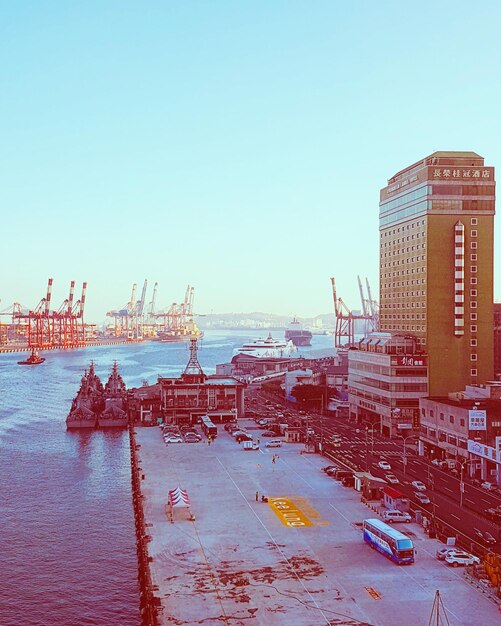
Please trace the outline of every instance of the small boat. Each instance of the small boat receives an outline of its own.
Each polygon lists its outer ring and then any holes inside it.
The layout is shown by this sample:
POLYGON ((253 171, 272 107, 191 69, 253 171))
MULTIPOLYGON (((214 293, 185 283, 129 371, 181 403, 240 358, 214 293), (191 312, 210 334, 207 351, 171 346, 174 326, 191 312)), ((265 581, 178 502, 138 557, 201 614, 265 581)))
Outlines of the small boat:
POLYGON ((17 362, 20 365, 37 365, 43 363, 45 360, 45 358, 40 356, 37 351, 33 349, 31 354, 26 360, 17 362))

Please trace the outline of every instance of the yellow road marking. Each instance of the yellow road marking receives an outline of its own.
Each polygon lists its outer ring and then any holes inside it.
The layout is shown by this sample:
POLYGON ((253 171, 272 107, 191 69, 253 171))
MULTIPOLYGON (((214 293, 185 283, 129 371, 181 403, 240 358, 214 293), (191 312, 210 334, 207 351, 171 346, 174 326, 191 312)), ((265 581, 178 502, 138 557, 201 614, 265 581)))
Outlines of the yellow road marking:
POLYGON ((382 595, 375 589, 371 587, 365 587, 366 590, 373 599, 378 600, 382 598, 382 595))
POLYGON ((306 515, 288 498, 268 498, 268 503, 284 526, 296 528, 299 528, 313 525, 306 515))

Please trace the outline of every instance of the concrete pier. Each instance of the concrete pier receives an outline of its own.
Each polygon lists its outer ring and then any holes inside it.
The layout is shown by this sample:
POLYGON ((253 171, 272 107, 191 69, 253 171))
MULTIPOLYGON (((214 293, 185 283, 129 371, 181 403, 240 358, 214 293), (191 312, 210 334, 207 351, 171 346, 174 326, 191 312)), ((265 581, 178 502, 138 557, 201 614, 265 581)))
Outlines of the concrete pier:
POLYGON ((141 489, 146 533, 152 538, 147 543, 152 595, 159 625, 208 623, 307 626, 338 623, 383 626, 420 625, 429 621, 436 590, 440 590, 450 624, 493 626, 500 623, 498 607, 487 597, 468 583, 462 570, 454 569, 435 559, 435 551, 444 544, 426 536, 422 528, 415 523, 400 525, 400 529, 411 537, 417 549, 416 563, 401 568, 364 543, 361 530, 362 520, 376 515, 360 501, 359 494, 328 477, 320 469, 327 461, 316 454, 301 454, 303 445, 287 444, 280 448, 266 448, 262 438, 260 451, 244 450, 220 426, 218 438, 209 446, 206 440, 196 444, 164 444, 160 428, 136 428, 137 463, 141 469, 141 489), (194 520, 185 509, 175 509, 171 522, 166 507, 169 490, 179 486, 188 491, 194 520), (261 502, 261 495, 268 496, 268 502, 261 502))

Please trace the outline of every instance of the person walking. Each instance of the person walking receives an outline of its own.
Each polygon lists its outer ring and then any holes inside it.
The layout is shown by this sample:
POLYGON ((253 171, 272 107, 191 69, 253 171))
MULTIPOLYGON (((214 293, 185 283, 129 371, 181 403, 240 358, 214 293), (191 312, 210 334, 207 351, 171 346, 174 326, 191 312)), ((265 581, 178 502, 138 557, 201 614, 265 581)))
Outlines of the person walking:
POLYGON ((275 464, 276 460, 276 458, 274 454, 272 457, 272 463, 275 464))
POLYGON ((255 497, 256 502, 258 502, 259 498, 259 492, 257 491, 256 490, 255 497))

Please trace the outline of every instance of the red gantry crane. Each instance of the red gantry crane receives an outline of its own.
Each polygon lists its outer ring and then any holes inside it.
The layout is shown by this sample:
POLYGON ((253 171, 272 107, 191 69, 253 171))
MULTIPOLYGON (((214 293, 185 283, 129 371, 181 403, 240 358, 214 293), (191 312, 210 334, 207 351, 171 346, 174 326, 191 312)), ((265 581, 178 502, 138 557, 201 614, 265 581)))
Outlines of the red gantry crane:
POLYGON ((350 346, 354 345, 355 341, 355 322, 358 320, 364 320, 365 324, 365 333, 369 332, 374 332, 378 327, 378 315, 375 314, 377 304, 371 299, 370 288, 368 282, 369 300, 364 298, 360 277, 358 280, 362 300, 363 314, 356 314, 352 312, 341 298, 337 296, 335 280, 332 276, 331 278, 334 306, 334 310, 336 319, 335 326, 335 347, 350 346))
POLYGON ((53 278, 49 278, 46 295, 40 301, 36 308, 32 310, 26 310, 15 304, 12 315, 14 325, 22 329, 23 325, 27 329, 28 347, 34 350, 53 348, 73 348, 85 345, 85 333, 84 314, 86 287, 86 283, 83 283, 81 298, 73 305, 75 281, 71 281, 69 297, 65 300, 57 311, 51 311, 50 307, 52 295, 53 278))

